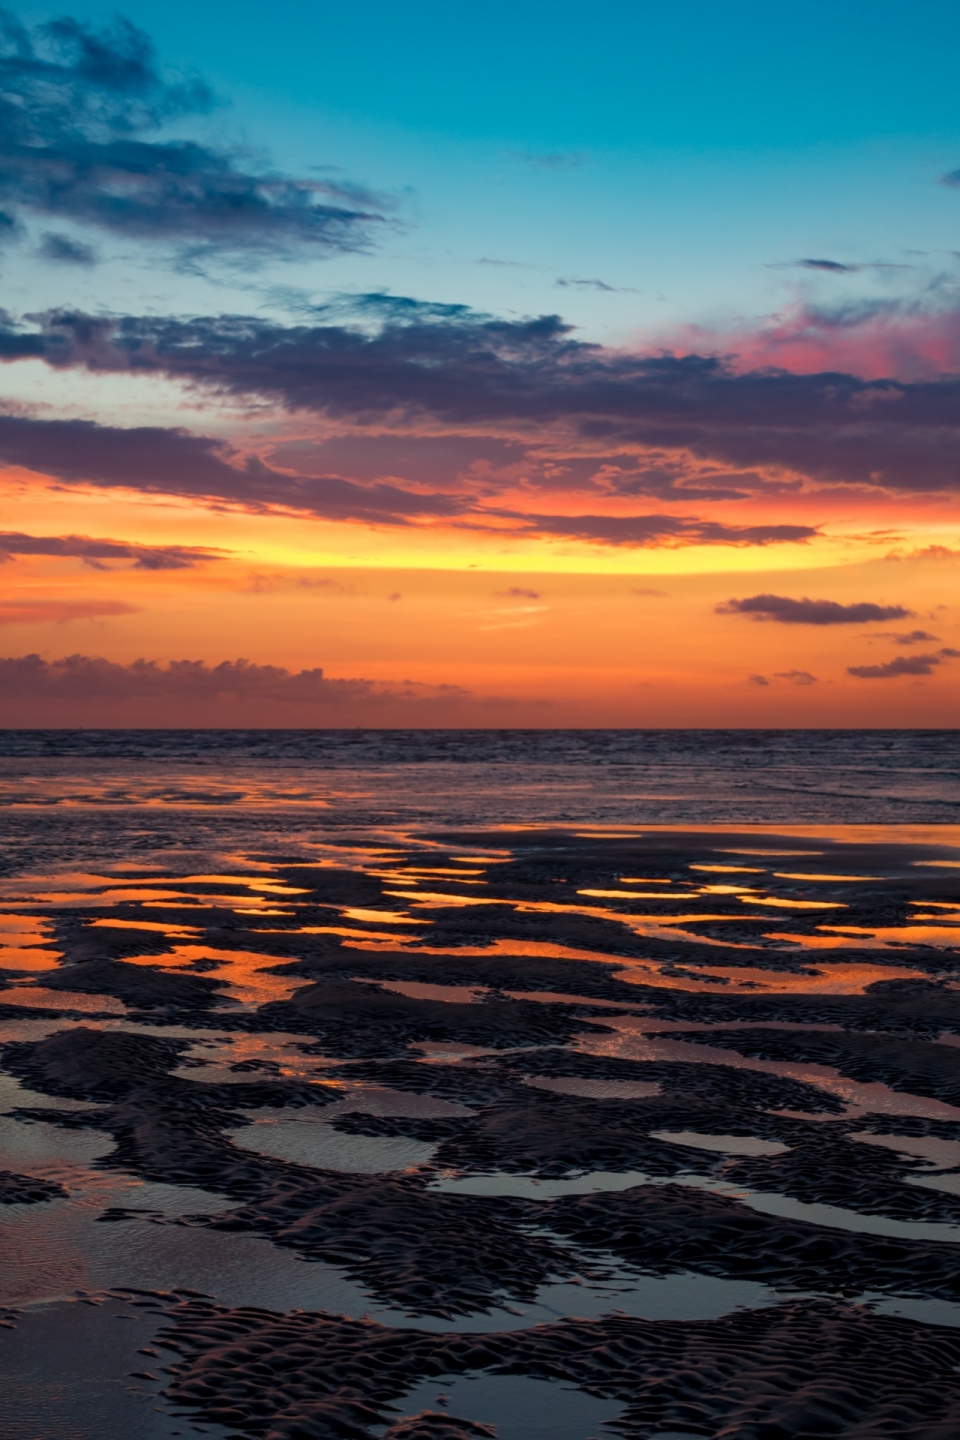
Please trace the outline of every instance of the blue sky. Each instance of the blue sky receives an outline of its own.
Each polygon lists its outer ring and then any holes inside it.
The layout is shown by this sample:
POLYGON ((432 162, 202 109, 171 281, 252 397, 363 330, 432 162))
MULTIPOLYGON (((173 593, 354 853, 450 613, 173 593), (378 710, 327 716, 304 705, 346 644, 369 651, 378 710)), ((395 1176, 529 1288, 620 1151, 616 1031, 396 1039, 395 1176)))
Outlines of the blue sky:
MULTIPOLYGON (((831 304, 895 295, 920 296, 954 282, 960 245, 960 194, 938 183, 960 160, 960 127, 955 82, 960 10, 947 4, 807 5, 800 11, 755 4, 545 6, 493 4, 474 9, 433 4, 338 7, 243 0, 235 5, 136 2, 123 12, 153 36, 164 61, 204 73, 228 103, 189 128, 228 142, 246 141, 286 173, 343 175, 391 197, 396 225, 371 252, 272 267, 270 274, 219 270, 210 281, 157 275, 154 260, 120 245, 110 270, 60 280, 74 301, 168 306, 272 309, 335 292, 379 289, 511 315, 559 311, 588 337, 617 344, 693 322, 723 328, 780 310, 800 297, 831 304), (794 268, 793 261, 810 258, 879 267, 828 273, 794 268)), ((28 305, 57 282, 27 266, 7 275, 28 305)), ((84 15, 106 22, 114 8, 91 6, 84 15)), ((51 10, 24 13, 26 19, 50 18, 51 10)))

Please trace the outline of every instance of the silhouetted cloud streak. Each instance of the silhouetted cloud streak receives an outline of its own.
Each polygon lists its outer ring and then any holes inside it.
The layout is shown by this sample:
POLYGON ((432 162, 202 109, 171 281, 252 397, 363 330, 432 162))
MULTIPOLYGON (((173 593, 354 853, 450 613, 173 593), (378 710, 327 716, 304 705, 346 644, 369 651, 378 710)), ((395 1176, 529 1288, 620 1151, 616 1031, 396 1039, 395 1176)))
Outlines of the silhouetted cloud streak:
POLYGON ((202 547, 176 546, 150 546, 129 542, 72 535, 68 536, 38 537, 18 532, 0 532, 0 564, 16 556, 43 556, 81 559, 94 568, 105 568, 104 562, 132 560, 136 569, 159 571, 189 569, 208 562, 224 558, 224 552, 202 547))
POLYGON ((823 626, 843 624, 860 624, 908 617, 912 612, 900 605, 881 605, 870 602, 857 602, 845 604, 830 600, 795 599, 769 594, 760 594, 742 599, 731 599, 714 607, 717 614, 743 614, 760 621, 773 621, 778 623, 823 626))

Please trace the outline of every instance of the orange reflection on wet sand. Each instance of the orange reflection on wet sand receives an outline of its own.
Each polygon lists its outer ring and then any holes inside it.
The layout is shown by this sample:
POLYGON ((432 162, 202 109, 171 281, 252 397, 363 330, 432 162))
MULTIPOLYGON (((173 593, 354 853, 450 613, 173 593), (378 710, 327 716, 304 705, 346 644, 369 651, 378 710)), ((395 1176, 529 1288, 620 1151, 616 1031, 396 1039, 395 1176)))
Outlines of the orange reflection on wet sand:
POLYGON ((48 989, 39 985, 22 985, 0 990, 0 1004, 57 1010, 69 1010, 95 1014, 104 1013, 122 1015, 127 1013, 127 1006, 114 996, 48 989))
POLYGON ((940 1101, 893 1090, 880 1082, 858 1082, 842 1075, 833 1067, 806 1062, 764 1060, 745 1056, 734 1050, 686 1041, 658 1038, 646 1017, 612 1015, 603 1021, 613 1033, 606 1035, 584 1034, 577 1037, 573 1046, 582 1053, 642 1061, 711 1064, 775 1075, 799 1081, 830 1093, 845 1103, 845 1113, 824 1118, 843 1120, 868 1114, 887 1114, 953 1121, 960 1120, 960 1109, 940 1101))
MULTIPOLYGON (((393 948, 418 940, 420 935, 396 935, 389 933, 344 926, 308 926, 289 929, 271 929, 259 927, 250 931, 255 934, 306 935, 328 934, 348 938, 388 942, 389 947, 393 948)), ((386 948, 380 945, 376 948, 386 948)))
MULTIPOLYGON (((772 994, 862 994, 868 985, 884 979, 927 979, 925 973, 912 968, 842 961, 834 965, 825 964, 797 973, 750 967, 691 965, 688 961, 680 971, 671 974, 675 963, 655 961, 600 953, 552 942, 517 939, 499 939, 483 946, 433 947, 427 945, 405 946, 409 953, 452 958, 470 957, 493 958, 497 956, 581 960, 617 967, 613 978, 628 983, 662 988, 720 994, 763 991, 772 994)), ((380 954, 397 948, 398 942, 392 936, 350 941, 346 947, 380 954)), ((607 1005, 605 1001, 594 1001, 579 997, 585 1003, 607 1005)), ((532 992, 527 998, 538 996, 545 992, 532 992)))
POLYGON ((360 907, 343 907, 340 912, 344 919, 401 925, 423 925, 421 921, 395 911, 389 911, 360 907))
POLYGON ((883 877, 866 875, 852 875, 802 872, 798 873, 784 872, 774 872, 775 877, 797 881, 808 881, 832 883, 845 883, 876 882, 881 881, 883 877))
POLYGON ((941 923, 933 925, 910 924, 902 926, 865 927, 855 926, 817 926, 818 930, 827 932, 823 937, 781 933, 774 938, 788 941, 803 948, 855 948, 893 949, 908 945, 922 945, 944 949, 960 949, 960 926, 951 927, 942 923, 942 917, 931 917, 941 923))
POLYGON ((52 936, 52 925, 43 917, 0 914, 0 969, 19 971, 41 971, 57 968, 62 953, 52 949, 38 948, 52 936))
POLYGON ((665 974, 651 963, 630 960, 627 968, 616 973, 616 979, 629 983, 688 990, 695 986, 698 993, 730 994, 739 991, 762 992, 769 994, 822 994, 855 995, 863 994, 867 986, 880 980, 901 979, 927 979, 925 973, 910 968, 841 962, 835 965, 821 965, 816 969, 801 974, 750 967, 691 966, 688 961, 680 975, 665 974))
POLYGON ((430 1000, 456 1004, 476 1004, 491 992, 487 986, 460 986, 452 984, 421 982, 391 981, 365 977, 353 977, 356 983, 375 985, 381 989, 417 1000, 430 1000))
POLYGON ((793 900, 786 898, 766 896, 759 897, 739 895, 740 903, 769 905, 776 908, 803 909, 815 909, 820 910, 832 908, 849 908, 844 902, 832 902, 793 900))
POLYGON ((123 963, 180 970, 189 969, 197 961, 216 961, 216 971, 209 972, 214 978, 228 982, 225 996, 244 1004, 259 1006, 267 1003, 288 1000, 296 990, 312 982, 301 978, 273 973, 273 968, 291 961, 255 952, 224 950, 202 945, 189 944, 176 946, 171 954, 127 956, 123 963))
POLYGON ((201 934, 200 927, 179 924, 171 925, 138 919, 97 918, 91 922, 91 928, 108 928, 142 930, 161 933, 172 938, 185 938, 201 934))

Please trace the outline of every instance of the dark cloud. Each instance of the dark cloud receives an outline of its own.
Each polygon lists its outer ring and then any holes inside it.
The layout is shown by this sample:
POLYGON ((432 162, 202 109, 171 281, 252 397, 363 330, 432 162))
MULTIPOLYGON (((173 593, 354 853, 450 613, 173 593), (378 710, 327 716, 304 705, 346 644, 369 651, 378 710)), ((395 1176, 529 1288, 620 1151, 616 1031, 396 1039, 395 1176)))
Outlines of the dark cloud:
POLYGON ((872 679, 887 679, 905 676, 926 676, 932 674, 934 669, 942 663, 943 655, 930 653, 907 656, 898 656, 891 661, 880 664, 848 667, 848 674, 857 678, 872 679))
MULTIPOLYGON (((116 428, 81 420, 55 421, 0 415, 0 463, 26 468, 68 483, 80 483, 103 488, 133 488, 143 491, 217 500, 252 508, 287 507, 335 520, 358 520, 376 524, 402 525, 421 518, 448 518, 461 514, 466 503, 457 497, 433 493, 421 494, 388 484, 360 485, 336 476, 289 476, 254 459, 233 465, 220 441, 160 427, 116 428)), ((134 558, 150 569, 149 547, 142 547, 134 558)), ((181 556, 199 558, 201 552, 182 550, 181 556)), ((172 562, 177 558, 176 546, 166 551, 172 562)))
POLYGON ((669 593, 659 589, 646 587, 634 587, 631 593, 642 596, 657 597, 666 597, 669 593))
MULTIPOLYGON (((474 700, 470 693, 455 685, 425 685, 410 681, 383 683, 363 678, 331 679, 318 667, 291 671, 280 666, 235 660, 210 665, 198 660, 160 662, 142 659, 127 665, 77 653, 51 662, 36 654, 0 659, 0 707, 5 723, 49 726, 84 723, 115 727, 120 721, 151 727, 246 724, 271 726, 362 723, 366 720, 403 726, 455 722, 461 717, 463 704, 474 700)), ((510 705, 511 701, 496 697, 478 704, 510 705)))
POLYGON ((319 668, 292 673, 280 667, 237 660, 210 666, 201 661, 177 660, 165 666, 155 661, 139 660, 127 665, 77 654, 57 661, 47 661, 34 653, 23 657, 0 659, 0 691, 23 698, 46 697, 53 699, 148 699, 187 701, 209 701, 223 698, 280 700, 295 703, 336 703, 367 697, 377 689, 370 680, 329 680, 319 668))
MULTIPOLYGON (((209 111, 216 102, 210 89, 199 77, 173 77, 161 71, 150 38, 122 17, 100 31, 67 17, 29 30, 8 12, 0 10, 0 203, 14 220, 21 212, 77 222, 128 237, 176 242, 205 249, 278 250, 305 243, 322 250, 352 250, 364 245, 384 217, 375 200, 358 189, 326 180, 296 180, 252 167, 250 154, 185 140, 144 139, 170 120, 209 111)), ((50 259, 77 259, 75 241, 52 235, 41 249, 50 259)))
POLYGON ((771 621, 788 624, 803 624, 821 626, 841 624, 859 624, 908 617, 912 612, 899 605, 881 605, 870 602, 844 604, 829 600, 794 599, 770 594, 762 594, 742 599, 732 599, 714 607, 717 614, 746 614, 759 621, 771 621))
POLYGON ((806 258, 793 262, 797 267, 836 273, 855 273, 863 268, 859 265, 851 265, 826 259, 806 258))
POLYGON ((529 599, 535 600, 541 598, 541 592, 517 586, 511 586, 506 591, 498 592, 493 592, 495 596, 501 597, 529 599))
POLYGON ((169 546, 150 546, 121 541, 80 536, 39 537, 17 532, 0 532, 0 563, 19 555, 79 558, 95 568, 105 568, 104 562, 116 560, 133 560, 134 568, 152 571, 187 569, 225 557, 223 552, 201 547, 169 546))
POLYGON ((749 683, 759 687, 768 687, 770 683, 766 676, 759 674, 751 674, 749 677, 749 683))
POLYGON ((738 373, 722 359, 709 356, 634 355, 575 340, 558 316, 510 322, 476 314, 461 306, 428 306, 396 296, 352 297, 350 316, 342 306, 317 311, 317 323, 286 326, 254 317, 97 317, 61 312, 37 318, 31 330, 9 322, 0 328, 0 360, 39 356, 54 366, 164 374, 238 398, 322 414, 365 426, 471 428, 542 441, 548 432, 577 447, 613 452, 683 451, 696 461, 782 476, 903 491, 960 489, 960 376, 928 381, 863 380, 845 373, 795 374, 770 369, 738 373))
POLYGON ((93 247, 61 234, 48 232, 44 234, 37 254, 43 259, 63 264, 69 264, 90 267, 97 263, 97 254, 93 247))
POLYGON ((775 678, 786 680, 796 685, 803 686, 808 686, 818 682, 818 677, 807 671, 794 669, 786 672, 776 672, 775 678))
MULTIPOLYGON (((738 526, 658 514, 634 516, 557 516, 482 507, 468 494, 410 489, 388 482, 359 483, 337 476, 289 475, 253 457, 243 463, 216 440, 157 427, 115 428, 81 420, 57 421, 0 415, 0 463, 25 468, 66 483, 187 496, 257 509, 285 508, 332 520, 398 526, 439 520, 503 534, 502 520, 513 521, 516 534, 567 537, 604 545, 637 546, 712 544, 747 546, 804 540, 816 534, 814 528, 790 525, 738 526)), ((176 551, 175 546, 165 551, 171 564, 191 558, 194 564, 207 552, 176 551)), ((149 547, 127 547, 129 555, 145 568, 151 563, 149 547)))
POLYGON ((698 519, 655 514, 639 516, 612 516, 594 515, 564 516, 534 514, 521 516, 534 533, 574 539, 605 545, 641 547, 699 545, 765 546, 776 543, 802 543, 817 535, 814 527, 785 524, 779 525, 738 526, 698 519))

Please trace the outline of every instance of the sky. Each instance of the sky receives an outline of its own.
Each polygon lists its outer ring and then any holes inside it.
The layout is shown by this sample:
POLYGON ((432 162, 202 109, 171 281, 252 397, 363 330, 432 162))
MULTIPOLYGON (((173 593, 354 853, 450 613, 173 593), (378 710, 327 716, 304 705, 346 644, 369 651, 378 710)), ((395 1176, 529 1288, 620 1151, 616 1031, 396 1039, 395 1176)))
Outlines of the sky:
POLYGON ((0 11, 0 726, 955 726, 960 708, 960 459, 960 9, 947 3, 806 5, 801 12, 752 3, 440 6, 139 2, 125 6, 0 11))

